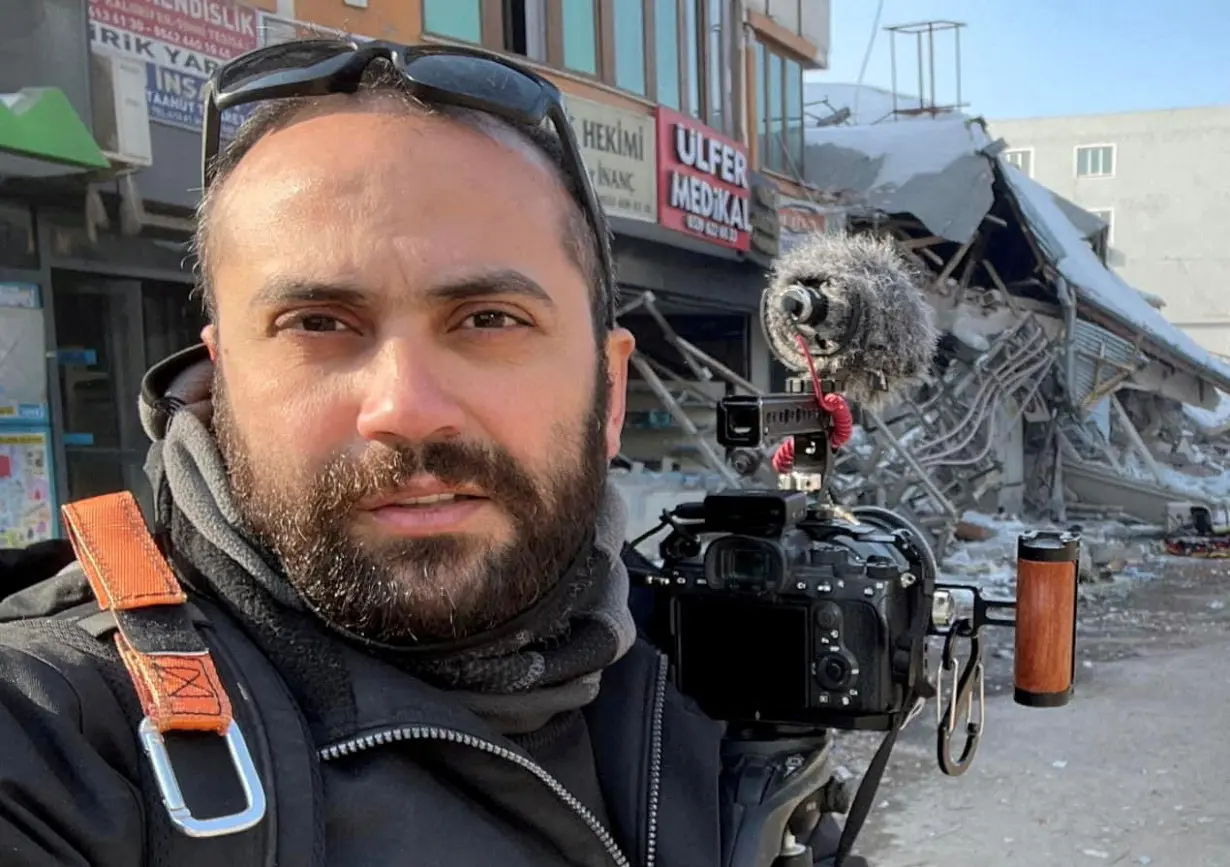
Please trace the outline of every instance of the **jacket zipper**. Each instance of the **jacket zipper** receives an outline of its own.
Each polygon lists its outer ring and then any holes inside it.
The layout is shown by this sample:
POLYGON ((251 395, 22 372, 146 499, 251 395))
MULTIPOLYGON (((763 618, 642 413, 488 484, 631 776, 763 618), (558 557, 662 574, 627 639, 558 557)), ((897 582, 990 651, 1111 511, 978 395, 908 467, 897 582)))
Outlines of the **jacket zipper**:
MULTIPOLYGON (((555 795, 585 821, 618 867, 632 867, 611 835, 586 807, 547 771, 526 757, 491 742, 453 729, 430 726, 407 726, 378 731, 326 746, 317 753, 322 761, 332 761, 377 747, 411 740, 434 740, 460 744, 491 754, 511 762, 530 772, 552 791, 555 795)), ((650 849, 652 854, 656 827, 651 824, 650 849)), ((656 815, 656 800, 651 801, 651 816, 656 815)), ((650 854, 650 867, 654 861, 650 854)))
POLYGON ((648 828, 646 854, 646 867, 655 867, 661 780, 663 739, 663 723, 669 661, 665 654, 659 654, 651 721, 650 770, 648 809, 648 828))

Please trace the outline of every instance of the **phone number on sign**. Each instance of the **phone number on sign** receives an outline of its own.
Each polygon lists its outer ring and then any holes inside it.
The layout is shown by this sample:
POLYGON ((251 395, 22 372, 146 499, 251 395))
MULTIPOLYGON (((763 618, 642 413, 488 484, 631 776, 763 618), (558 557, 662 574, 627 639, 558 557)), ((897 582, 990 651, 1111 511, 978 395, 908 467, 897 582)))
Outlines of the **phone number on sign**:
POLYGON ((90 5, 90 19, 96 23, 121 29, 142 36, 152 38, 222 59, 228 59, 257 47, 256 40, 172 16, 163 15, 152 9, 148 15, 130 13, 107 7, 95 2, 90 5))

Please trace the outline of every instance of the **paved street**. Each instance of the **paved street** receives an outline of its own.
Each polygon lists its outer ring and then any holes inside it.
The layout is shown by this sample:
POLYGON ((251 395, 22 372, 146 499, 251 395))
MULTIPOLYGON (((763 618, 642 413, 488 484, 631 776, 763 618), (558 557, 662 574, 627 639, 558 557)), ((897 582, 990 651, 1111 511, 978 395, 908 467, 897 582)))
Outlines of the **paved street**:
MULTIPOLYGON (((1230 803, 1225 794, 1230 775, 1230 741, 1225 728, 1230 716, 1230 564, 1166 559, 1156 563, 1157 577, 1133 585, 1096 586, 1083 608, 1079 694, 1065 710, 1034 710, 1016 706, 1007 693, 1008 654, 1001 649, 994 661, 995 697, 988 699, 987 730, 973 769, 963 778, 946 778, 935 768, 934 712, 918 719, 897 751, 859 848, 878 867, 1060 867, 1088 865, 1152 865, 1156 867, 1227 867, 1230 863, 1230 803)), ((852 742, 842 749, 849 766, 860 771, 867 744, 852 742)))

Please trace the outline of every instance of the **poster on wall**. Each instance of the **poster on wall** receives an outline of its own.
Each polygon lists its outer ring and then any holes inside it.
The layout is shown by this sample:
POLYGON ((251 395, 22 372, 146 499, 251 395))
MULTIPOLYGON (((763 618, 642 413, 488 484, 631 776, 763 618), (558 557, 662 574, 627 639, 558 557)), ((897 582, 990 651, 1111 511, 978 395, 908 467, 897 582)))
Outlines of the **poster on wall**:
POLYGON ((52 538, 56 532, 50 467, 50 439, 47 431, 32 431, 2 430, 0 434, 0 546, 7 548, 23 547, 36 542, 52 538))
POLYGON ((44 319, 39 286, 28 283, 0 282, 0 421, 46 422, 47 418, 47 385, 44 319))
MULTIPOLYGON (((150 122, 200 132, 203 120, 202 92, 210 74, 222 63, 259 46, 259 11, 231 0, 90 0, 88 9, 91 50, 143 62, 146 68, 147 98, 150 122)), ((239 110, 223 113, 223 134, 226 138, 250 111, 239 110)))

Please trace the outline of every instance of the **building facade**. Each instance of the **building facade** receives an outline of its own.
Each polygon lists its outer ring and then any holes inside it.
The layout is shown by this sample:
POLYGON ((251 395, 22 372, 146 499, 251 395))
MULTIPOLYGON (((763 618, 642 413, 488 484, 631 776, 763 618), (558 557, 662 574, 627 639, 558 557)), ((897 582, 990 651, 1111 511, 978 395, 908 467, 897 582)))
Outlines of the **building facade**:
POLYGON ((991 131, 1008 142, 1007 158, 1040 183, 1102 219, 1109 226, 1107 263, 1131 284, 1164 300, 1163 314, 1205 348, 1224 358, 1230 358, 1230 259, 1224 252, 1224 232, 1230 230, 1230 186, 1222 171, 1221 159, 1230 157, 1230 106, 992 122, 991 131))
MULTIPOLYGON (((559 83, 614 229, 618 272, 626 295, 652 291, 672 330, 744 376, 768 386, 770 364, 754 318, 766 269, 777 249, 777 195, 804 196, 796 168, 802 140, 802 72, 828 63, 828 0, 206 0, 41 0, 0 6, 0 341, 21 343, 0 362, 0 543, 26 543, 56 532, 57 502, 124 488, 147 497, 142 469, 146 445, 135 406, 140 377, 152 362, 195 341, 204 322, 193 289, 189 239, 199 183, 201 89, 215 66, 256 47, 327 30, 401 42, 479 45, 524 58, 559 83), (23 110, 45 96, 65 118, 56 135, 34 128, 19 142, 11 130, 48 113, 23 110), (80 153, 39 152, 74 137, 83 138, 80 153)), ((661 341, 655 317, 634 313, 621 320, 648 346, 661 341)))

